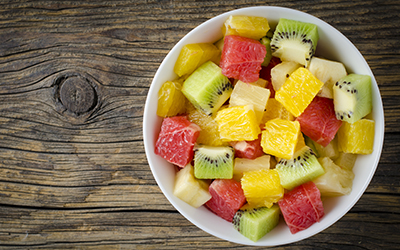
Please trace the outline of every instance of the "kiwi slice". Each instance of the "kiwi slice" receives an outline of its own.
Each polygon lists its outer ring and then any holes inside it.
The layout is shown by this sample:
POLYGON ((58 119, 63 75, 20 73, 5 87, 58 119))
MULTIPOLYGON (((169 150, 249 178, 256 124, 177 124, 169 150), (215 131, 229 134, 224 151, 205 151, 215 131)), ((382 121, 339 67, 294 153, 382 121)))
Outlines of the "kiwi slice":
POLYGON ((359 120, 371 112, 372 108, 372 98, 371 81, 371 77, 367 75, 350 74, 337 81, 333 87, 334 107, 337 120, 342 120, 351 123, 353 123, 359 120))
POLYGON ((201 179, 229 179, 233 178, 234 156, 234 151, 233 147, 229 146, 215 146, 199 145, 194 146, 194 173, 196 178, 201 179))
POLYGON ((270 62, 270 61, 272 58, 271 45, 270 47, 271 39, 268 37, 266 36, 260 39, 261 44, 263 44, 266 48, 267 52, 265 57, 264 60, 261 65, 267 67, 270 62))
POLYGON ((290 160, 282 159, 277 163, 276 168, 279 173, 281 184, 284 188, 290 190, 297 186, 312 180, 321 175, 324 174, 324 170, 318 161, 312 149, 307 146, 305 146, 299 150, 295 152, 294 156, 290 160))
POLYGON ((210 116, 214 114, 225 102, 229 98, 232 91, 233 87, 228 78, 221 73, 221 68, 211 61, 208 61, 195 70, 184 82, 182 88, 182 92, 186 97, 197 109, 201 110, 210 116))
POLYGON ((252 208, 247 204, 240 208, 236 213, 233 219, 233 224, 235 229, 239 231, 244 236, 255 242, 257 241, 269 232, 278 225, 279 221, 280 210, 278 205, 274 205, 270 208, 265 207, 257 208, 252 208))
POLYGON ((271 41, 271 47, 272 55, 279 58, 283 61, 293 61, 303 65, 308 66, 310 62, 312 57, 315 53, 316 48, 319 37, 318 32, 318 27, 314 24, 281 18, 278 23, 271 41))

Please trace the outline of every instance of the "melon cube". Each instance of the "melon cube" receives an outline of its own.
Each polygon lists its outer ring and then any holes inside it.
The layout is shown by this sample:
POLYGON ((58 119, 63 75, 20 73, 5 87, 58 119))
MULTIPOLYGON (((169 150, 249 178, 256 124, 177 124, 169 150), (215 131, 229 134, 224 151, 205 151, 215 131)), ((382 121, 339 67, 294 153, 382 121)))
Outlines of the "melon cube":
POLYGON ((213 212, 222 218, 230 222, 231 222, 236 212, 245 204, 246 200, 240 183, 232 179, 215 179, 209 187, 209 191, 212 197, 210 200, 205 203, 208 208, 213 212))
POLYGON ((193 148, 196 141, 199 135, 200 131, 200 127, 196 124, 192 123, 184 116, 176 116, 174 117, 170 117, 164 118, 161 126, 161 130, 158 136, 155 147, 155 154, 159 155, 165 159, 169 162, 174 164, 182 168, 186 166, 193 158, 193 148))
POLYGON ((217 113, 215 120, 217 121, 221 139, 227 141, 249 141, 257 139, 260 132, 260 128, 257 122, 257 118, 253 109, 253 105, 246 105, 242 106, 227 107, 221 110, 217 113))
POLYGON ((245 83, 239 80, 235 85, 230 97, 229 105, 230 107, 237 106, 241 106, 245 105, 252 104, 254 109, 258 124, 260 123, 264 113, 270 95, 270 91, 268 89, 250 84, 245 83))
POLYGON ((342 126, 338 132, 338 145, 339 151, 346 153, 359 154, 371 154, 373 150, 374 138, 374 132, 375 124, 373 120, 366 119, 362 119, 352 124, 347 122, 343 122, 342 126))

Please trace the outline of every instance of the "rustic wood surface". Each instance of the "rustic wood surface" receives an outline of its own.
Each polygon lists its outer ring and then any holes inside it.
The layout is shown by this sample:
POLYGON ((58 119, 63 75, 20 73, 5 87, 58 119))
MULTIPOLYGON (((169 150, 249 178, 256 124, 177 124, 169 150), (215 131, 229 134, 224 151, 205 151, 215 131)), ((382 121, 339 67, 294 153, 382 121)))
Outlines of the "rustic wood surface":
POLYGON ((142 138, 142 119, 144 102, 153 77, 158 67, 171 48, 189 31, 210 18, 227 11, 247 6, 270 5, 294 8, 316 16, 334 26, 352 41, 365 57, 374 73, 382 95, 385 113, 385 141, 382 156, 375 175, 366 192, 350 212, 332 226, 314 237, 276 249, 400 249, 400 176, 399 172, 400 156, 400 83, 400 1, 332 1, 190 1, 24 1, 0 1, 0 249, 170 249, 197 248, 246 249, 250 248, 221 240, 206 233, 190 223, 173 208, 161 192, 153 178, 145 156, 142 138), (80 84, 66 84, 72 79, 80 84))

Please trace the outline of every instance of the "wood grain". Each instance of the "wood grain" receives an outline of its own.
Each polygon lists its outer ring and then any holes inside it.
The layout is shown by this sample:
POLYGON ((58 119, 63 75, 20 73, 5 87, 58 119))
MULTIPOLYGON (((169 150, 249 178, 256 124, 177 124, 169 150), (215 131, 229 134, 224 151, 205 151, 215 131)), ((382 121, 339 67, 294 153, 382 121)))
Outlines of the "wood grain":
POLYGON ((171 48, 189 31, 210 18, 227 11, 243 7, 262 5, 274 5, 298 9, 318 17, 332 25, 350 39, 365 57, 376 77, 384 104, 385 118, 385 142, 380 163, 367 191, 349 213, 331 227, 311 238, 287 246, 273 247, 276 249, 400 249, 400 216, 398 206, 400 202, 399 148, 400 144, 400 107, 399 103, 400 91, 400 2, 392 0, 383 1, 190 1, 0 1, 0 249, 214 249, 251 248, 220 240, 200 230, 183 217, 171 206, 158 187, 148 166, 142 140, 142 122, 143 108, 152 79, 158 67, 171 48), (73 76, 85 79, 96 92, 95 104, 89 107, 87 112, 74 112, 73 108, 66 108, 59 95, 60 85, 65 78, 73 76))

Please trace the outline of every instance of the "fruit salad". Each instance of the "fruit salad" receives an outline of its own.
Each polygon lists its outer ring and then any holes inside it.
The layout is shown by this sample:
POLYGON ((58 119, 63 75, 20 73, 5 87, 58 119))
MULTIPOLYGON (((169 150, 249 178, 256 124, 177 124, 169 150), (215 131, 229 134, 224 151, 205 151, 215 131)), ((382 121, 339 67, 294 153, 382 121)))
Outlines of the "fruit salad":
POLYGON ((195 208, 205 206, 213 213, 227 221, 241 234, 253 241, 257 241, 273 229, 282 217, 293 234, 306 229, 324 217, 323 197, 347 195, 351 192, 354 175, 352 169, 359 154, 372 154, 374 139, 374 121, 368 117, 372 109, 371 76, 347 72, 345 66, 340 62, 330 60, 315 54, 319 38, 317 25, 281 18, 274 30, 270 30, 268 19, 263 17, 245 16, 230 16, 221 28, 223 38, 213 43, 186 44, 182 49, 174 67, 177 78, 164 83, 159 92, 157 116, 164 117, 154 152, 177 168, 173 194, 195 208))

